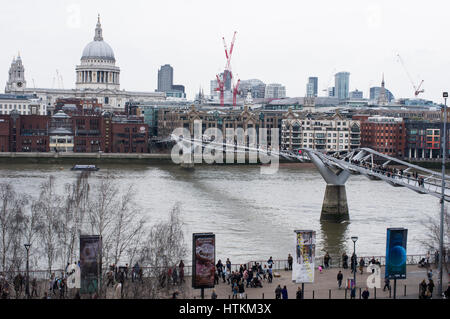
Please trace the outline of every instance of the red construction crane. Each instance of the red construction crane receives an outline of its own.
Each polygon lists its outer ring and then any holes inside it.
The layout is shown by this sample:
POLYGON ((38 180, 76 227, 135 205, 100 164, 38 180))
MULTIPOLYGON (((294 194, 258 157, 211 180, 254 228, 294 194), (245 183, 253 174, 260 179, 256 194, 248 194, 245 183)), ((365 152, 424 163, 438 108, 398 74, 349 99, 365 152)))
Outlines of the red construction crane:
POLYGON ((233 37, 230 48, 229 52, 228 49, 224 36, 223 38, 224 48, 225 48, 226 62, 225 70, 226 70, 230 71, 230 74, 232 77, 231 72, 231 60, 235 42, 237 33, 235 30, 233 37))
POLYGON ((240 78, 237 82, 237 83, 233 88, 233 106, 236 106, 237 104, 237 96, 239 88, 240 82, 240 78))
POLYGON ((216 75, 218 86, 215 90, 216 91, 220 92, 220 103, 223 107, 224 105, 224 84, 225 84, 224 80, 221 80, 219 76, 220 75, 216 75))
POLYGON ((399 54, 397 54, 397 58, 398 60, 402 65, 414 89, 414 94, 416 98, 417 98, 420 93, 424 93, 424 89, 420 89, 424 81, 425 80, 421 80, 420 84, 417 87, 415 84, 412 78, 407 69, 403 60, 399 54))

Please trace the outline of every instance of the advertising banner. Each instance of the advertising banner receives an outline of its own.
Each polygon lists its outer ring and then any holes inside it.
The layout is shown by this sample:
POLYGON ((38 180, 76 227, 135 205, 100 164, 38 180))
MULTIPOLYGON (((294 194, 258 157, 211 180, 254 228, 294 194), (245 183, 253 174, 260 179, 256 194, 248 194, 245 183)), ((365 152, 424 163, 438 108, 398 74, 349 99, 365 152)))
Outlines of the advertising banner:
POLYGON ((81 282, 81 286, 80 293, 85 294, 90 294, 94 293, 98 291, 100 276, 101 278, 101 265, 102 247, 102 243, 101 236, 85 236, 81 235, 80 238, 80 260, 81 282))
POLYGON ((406 279, 406 264, 407 254, 406 250, 407 240, 407 229, 401 228, 388 228, 387 231, 386 257, 385 278, 394 279, 406 279))
POLYGON ((214 288, 215 260, 215 235, 211 233, 204 233, 202 234, 193 234, 193 258, 192 263, 193 267, 192 282, 192 287, 196 289, 205 288, 214 288))
POLYGON ((315 256, 316 235, 315 231, 309 230, 295 230, 296 235, 295 244, 296 250, 295 259, 293 265, 292 278, 293 282, 298 283, 314 283, 315 256))

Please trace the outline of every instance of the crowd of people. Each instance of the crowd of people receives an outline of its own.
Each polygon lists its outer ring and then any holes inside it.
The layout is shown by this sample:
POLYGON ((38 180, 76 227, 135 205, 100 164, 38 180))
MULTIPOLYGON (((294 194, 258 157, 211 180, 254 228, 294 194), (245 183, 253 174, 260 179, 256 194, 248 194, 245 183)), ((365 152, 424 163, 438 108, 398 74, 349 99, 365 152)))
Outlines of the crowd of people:
POLYGON ((404 169, 400 169, 393 167, 388 167, 386 166, 359 160, 346 157, 341 158, 339 154, 335 152, 334 157, 350 163, 370 170, 375 173, 383 175, 390 178, 396 178, 401 179, 405 178, 408 180, 412 180, 416 181, 419 187, 424 187, 424 181, 425 183, 424 177, 419 175, 417 171, 414 171, 411 173, 407 171, 405 173, 404 169))

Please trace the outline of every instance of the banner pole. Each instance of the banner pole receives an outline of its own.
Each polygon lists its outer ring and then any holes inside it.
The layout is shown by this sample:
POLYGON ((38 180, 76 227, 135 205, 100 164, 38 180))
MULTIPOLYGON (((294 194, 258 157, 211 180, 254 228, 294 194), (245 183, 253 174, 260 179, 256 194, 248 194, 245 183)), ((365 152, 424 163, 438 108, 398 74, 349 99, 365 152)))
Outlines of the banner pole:
POLYGON ((397 287, 396 283, 397 279, 395 277, 394 280, 394 288, 393 299, 396 299, 396 285, 397 287))

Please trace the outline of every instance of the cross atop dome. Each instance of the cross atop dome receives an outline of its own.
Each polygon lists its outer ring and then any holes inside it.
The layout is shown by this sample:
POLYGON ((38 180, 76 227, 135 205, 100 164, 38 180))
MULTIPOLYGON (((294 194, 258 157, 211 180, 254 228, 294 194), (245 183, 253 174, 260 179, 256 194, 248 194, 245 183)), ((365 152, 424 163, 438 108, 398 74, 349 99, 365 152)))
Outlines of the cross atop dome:
POLYGON ((96 27, 94 41, 103 41, 102 30, 100 19, 100 14, 98 14, 98 21, 96 27))

